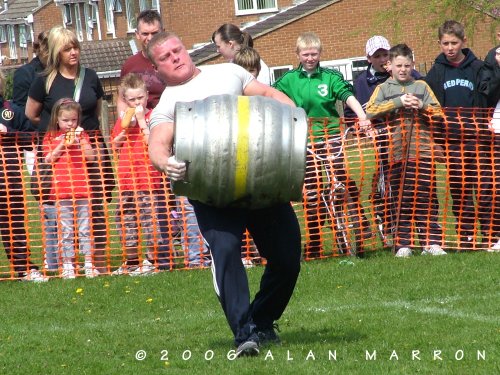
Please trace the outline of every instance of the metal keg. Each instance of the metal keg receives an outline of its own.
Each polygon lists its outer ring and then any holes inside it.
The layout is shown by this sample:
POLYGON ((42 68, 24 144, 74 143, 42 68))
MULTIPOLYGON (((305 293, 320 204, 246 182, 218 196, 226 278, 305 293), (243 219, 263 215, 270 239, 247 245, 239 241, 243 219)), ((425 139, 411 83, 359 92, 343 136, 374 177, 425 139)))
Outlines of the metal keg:
POLYGON ((263 208, 279 203, 301 200, 305 168, 307 133, 307 116, 303 109, 289 106, 271 98, 258 96, 214 95, 201 100, 190 102, 177 102, 175 109, 175 126, 174 151, 177 160, 187 162, 186 180, 173 182, 173 190, 176 195, 183 196, 217 207, 263 208))

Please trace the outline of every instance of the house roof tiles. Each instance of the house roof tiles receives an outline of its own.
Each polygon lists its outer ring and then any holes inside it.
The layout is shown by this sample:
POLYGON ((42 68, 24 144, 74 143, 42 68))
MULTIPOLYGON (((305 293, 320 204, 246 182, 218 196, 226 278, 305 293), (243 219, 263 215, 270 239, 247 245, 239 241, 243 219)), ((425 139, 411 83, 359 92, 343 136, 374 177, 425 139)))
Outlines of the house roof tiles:
POLYGON ((9 0, 8 3, 7 9, 6 11, 2 2, 2 9, 0 12, 0 24, 17 23, 22 20, 42 6, 46 5, 48 3, 52 0, 9 0))
POLYGON ((121 68, 126 59, 133 54, 129 40, 125 39, 112 39, 114 40, 94 41, 86 41, 81 43, 81 61, 84 66, 94 69, 101 78, 106 77, 114 77, 119 76, 121 68))

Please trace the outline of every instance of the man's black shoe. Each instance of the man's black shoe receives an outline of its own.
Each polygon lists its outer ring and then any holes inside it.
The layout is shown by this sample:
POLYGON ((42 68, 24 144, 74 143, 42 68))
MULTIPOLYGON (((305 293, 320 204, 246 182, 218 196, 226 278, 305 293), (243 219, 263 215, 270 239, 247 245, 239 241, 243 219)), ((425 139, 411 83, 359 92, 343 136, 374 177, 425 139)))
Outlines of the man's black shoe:
POLYGON ((239 344, 237 349, 236 352, 236 357, 252 356, 257 356, 259 353, 259 338, 257 334, 256 333, 252 333, 248 339, 239 344))
POLYGON ((279 333, 279 329, 278 324, 274 324, 270 327, 261 329, 262 328, 257 328, 257 335, 259 339, 260 346, 264 346, 272 344, 279 345, 281 344, 281 340, 277 333, 275 332, 278 331, 279 333))

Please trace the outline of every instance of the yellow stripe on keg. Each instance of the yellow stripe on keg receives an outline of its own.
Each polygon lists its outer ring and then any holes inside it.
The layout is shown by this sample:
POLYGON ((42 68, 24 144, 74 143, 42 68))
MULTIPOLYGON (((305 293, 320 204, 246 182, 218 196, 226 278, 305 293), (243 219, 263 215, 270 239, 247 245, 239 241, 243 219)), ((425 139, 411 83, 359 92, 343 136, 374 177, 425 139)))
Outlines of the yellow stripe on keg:
POLYGON ((246 191, 248 169, 249 153, 249 136, 250 114, 250 102, 249 97, 243 96, 238 96, 238 129, 236 149, 235 178, 235 198, 239 198, 245 195, 246 191))

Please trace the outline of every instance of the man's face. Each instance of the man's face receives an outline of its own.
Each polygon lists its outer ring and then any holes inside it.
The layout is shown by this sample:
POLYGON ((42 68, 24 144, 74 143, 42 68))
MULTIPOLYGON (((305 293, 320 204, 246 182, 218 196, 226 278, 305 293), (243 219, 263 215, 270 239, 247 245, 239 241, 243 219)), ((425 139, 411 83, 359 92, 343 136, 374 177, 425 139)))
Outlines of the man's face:
POLYGON ((195 72, 195 66, 191 59, 188 52, 182 42, 176 37, 172 37, 158 44, 154 45, 151 52, 154 57, 154 61, 155 69, 168 85, 176 85, 184 83, 193 77, 195 72))
POLYGON ((307 48, 299 51, 297 55, 300 63, 307 72, 312 73, 317 67, 319 63, 320 59, 320 51, 316 48, 307 48))
POLYGON ((155 21, 152 23, 147 23, 139 21, 136 32, 136 39, 140 42, 143 51, 146 51, 147 45, 153 36, 157 34, 161 31, 161 26, 159 22, 155 21))
POLYGON ((371 63, 374 70, 381 73, 386 72, 386 67, 389 60, 389 51, 384 49, 379 49, 371 56, 367 56, 367 59, 369 63, 371 63))
POLYGON ((453 34, 444 34, 438 43, 439 43, 441 50, 444 54, 449 62, 459 62, 462 60, 463 56, 462 50, 465 44, 465 38, 462 40, 453 34))
POLYGON ((397 56, 390 62, 390 66, 392 70, 392 74, 393 78, 400 82, 407 82, 412 79, 411 72, 413 68, 413 62, 410 58, 403 56, 397 56))

